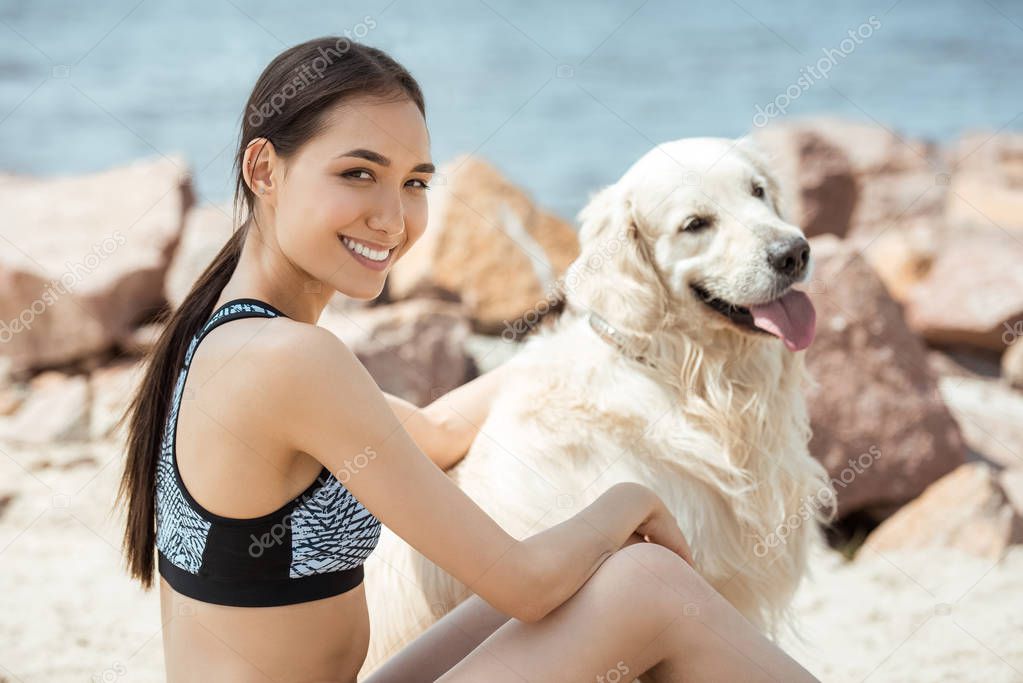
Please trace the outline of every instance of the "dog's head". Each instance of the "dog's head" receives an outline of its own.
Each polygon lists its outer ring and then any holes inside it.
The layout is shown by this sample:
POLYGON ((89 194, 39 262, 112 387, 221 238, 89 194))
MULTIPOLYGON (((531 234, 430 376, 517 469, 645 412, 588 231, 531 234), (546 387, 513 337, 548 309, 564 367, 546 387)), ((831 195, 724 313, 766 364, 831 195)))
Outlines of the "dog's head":
POLYGON ((690 138, 659 145, 634 164, 618 182, 597 193, 580 214, 582 255, 574 266, 584 268, 597 255, 604 255, 623 276, 618 293, 606 292, 596 298, 620 296, 619 304, 645 306, 651 315, 670 315, 689 323, 689 329, 726 329, 738 334, 779 337, 791 351, 806 348, 814 337, 815 313, 808 297, 791 286, 807 278, 810 267, 810 248, 800 228, 783 219, 778 183, 757 149, 746 139, 690 138))

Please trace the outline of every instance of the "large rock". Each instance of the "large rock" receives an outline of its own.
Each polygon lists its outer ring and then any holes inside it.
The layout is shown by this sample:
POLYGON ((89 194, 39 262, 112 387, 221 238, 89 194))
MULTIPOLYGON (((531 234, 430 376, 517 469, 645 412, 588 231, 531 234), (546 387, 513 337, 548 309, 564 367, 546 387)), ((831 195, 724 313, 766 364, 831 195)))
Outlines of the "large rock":
POLYGON ((899 135, 879 125, 826 117, 792 119, 770 125, 755 136, 766 149, 779 154, 779 170, 785 182, 798 185, 803 207, 802 218, 810 236, 826 232, 855 239, 864 245, 881 232, 915 222, 937 220, 943 212, 949 176, 941 172, 941 161, 932 145, 899 135))
POLYGON ((333 307, 326 307, 317 324, 330 330, 351 348, 383 391, 399 396, 419 406, 425 406, 440 396, 470 380, 476 371, 465 348, 466 341, 470 333, 470 325, 460 305, 431 299, 415 299, 410 301, 346 311, 333 307))
POLYGON ((10 416, 16 412, 28 397, 28 392, 24 385, 13 383, 0 388, 0 417, 10 416))
POLYGON ((986 228, 997 226, 1010 232, 1023 233, 1023 134, 1015 133, 992 134, 988 132, 965 134, 949 151, 949 165, 954 167, 947 204, 947 220, 959 229, 975 226, 986 228))
POLYGON ((1023 395, 995 380, 976 377, 946 376, 938 380, 942 398, 951 411, 971 452, 999 466, 1006 467, 1023 467, 1023 395))
POLYGON ((457 158, 442 167, 432 192, 429 225, 424 236, 394 267, 388 278, 388 294, 395 300, 418 296, 461 299, 479 332, 497 333, 545 299, 553 284, 579 253, 577 237, 569 224, 535 207, 527 195, 502 177, 498 171, 484 161, 471 156, 457 158))
POLYGON ((898 231, 915 224, 940 225, 943 220, 943 215, 948 188, 948 174, 929 166, 927 161, 920 159, 920 168, 912 171, 859 176, 860 198, 852 217, 848 236, 867 248, 875 237, 890 230, 898 231))
POLYGON ((957 379, 961 378, 993 380, 999 376, 998 355, 989 351, 981 351, 970 348, 929 348, 927 354, 928 365, 936 377, 940 379, 951 378, 957 379))
POLYGON ((962 228, 999 226, 1019 234, 1023 233, 1023 187, 1009 183, 1009 179, 998 174, 995 169, 962 172, 954 175, 952 179, 951 190, 948 195, 946 219, 952 225, 962 228))
POLYGON ((771 157, 772 167, 778 176, 783 194, 782 200, 794 222, 800 225, 808 237, 827 233, 844 236, 849 227, 851 217, 858 195, 858 189, 851 162, 844 150, 831 142, 821 129, 798 122, 786 121, 766 127, 755 135, 756 143, 771 157))
POLYGON ((119 339, 119 347, 123 353, 136 356, 143 356, 151 352, 155 347, 166 326, 167 321, 166 319, 146 324, 136 328, 127 336, 119 339))
POLYGON ((14 363, 10 358, 0 355, 0 417, 12 415, 21 406, 27 396, 27 389, 24 382, 16 381, 11 372, 14 363))
POLYGON ((817 131, 828 138, 835 146, 841 148, 851 163, 853 173, 858 176, 871 175, 875 176, 892 175, 918 171, 928 167, 928 163, 935 155, 936 149, 928 143, 900 135, 876 123, 854 121, 830 117, 814 117, 803 121, 803 126, 817 131))
MULTIPOLYGON (((920 199, 892 227, 859 242, 868 258, 896 298, 906 305, 910 324, 931 343, 942 346, 963 345, 999 351, 1021 331, 1011 329, 1023 316, 1023 134, 992 135, 988 133, 966 135, 945 153, 944 164, 951 172, 936 175, 938 185, 949 184, 946 192, 922 192, 923 184, 933 172, 923 170, 900 173, 898 177, 887 176, 882 192, 890 193, 899 182, 912 184, 921 189, 920 199)), ((880 207, 880 202, 872 201, 867 190, 862 205, 880 207)))
POLYGON ((1002 357, 1001 362, 1001 377, 1012 387, 1023 390, 1023 333, 1019 333, 1014 335, 1011 345, 1007 348, 1002 357))
POLYGON ((909 300, 915 287, 926 278, 937 256, 940 237, 934 226, 923 221, 904 225, 899 230, 888 230, 878 234, 862 246, 862 254, 874 269, 885 285, 892 297, 897 301, 904 303, 909 300))
POLYGON ((47 179, 18 179, 0 183, 0 199, 6 215, 0 229, 0 305, 0 352, 12 358, 17 371, 67 363, 105 350, 163 303, 163 277, 180 235, 184 213, 192 198, 184 161, 161 159, 140 161, 118 168, 85 176, 47 179))
POLYGON ((952 548, 993 560, 1000 558, 1010 545, 1023 542, 1023 519, 1010 500, 996 471, 986 463, 977 462, 963 465, 933 484, 917 499, 906 505, 872 532, 865 541, 864 547, 882 553, 913 548, 939 547, 952 548))
POLYGON ((818 335, 805 356, 810 372, 818 384, 807 392, 813 431, 810 449, 835 479, 840 516, 861 509, 880 517, 921 493, 926 486, 964 462, 965 451, 959 430, 939 396, 934 376, 927 367, 924 346, 904 322, 899 305, 891 299, 878 277, 852 246, 828 235, 810 240, 817 267, 807 287, 818 310, 818 335))
POLYGON ((164 284, 164 296, 173 308, 177 308, 185 298, 198 278, 211 262, 233 233, 231 207, 231 205, 206 205, 194 208, 187 213, 181 238, 169 267, 164 284))
POLYGON ((12 416, 0 418, 0 439, 18 444, 48 444, 54 442, 87 441, 90 437, 89 409, 90 405, 90 387, 85 375, 67 375, 54 371, 47 371, 39 374, 29 383, 29 396, 12 416))
POLYGON ((119 430, 115 430, 145 373, 146 363, 133 359, 124 359, 100 368, 92 372, 89 378, 91 403, 89 420, 90 426, 90 437, 97 440, 113 436, 120 437, 127 434, 128 421, 121 423, 119 430))
POLYGON ((1018 466, 1002 470, 998 478, 998 482, 1017 515, 1023 516, 1023 467, 1018 466))
POLYGON ((907 319, 912 328, 934 345, 963 345, 1002 351, 1012 340, 1017 329, 1023 329, 1023 241, 999 230, 984 230, 948 236, 942 241, 926 276, 914 286, 906 299, 907 319))

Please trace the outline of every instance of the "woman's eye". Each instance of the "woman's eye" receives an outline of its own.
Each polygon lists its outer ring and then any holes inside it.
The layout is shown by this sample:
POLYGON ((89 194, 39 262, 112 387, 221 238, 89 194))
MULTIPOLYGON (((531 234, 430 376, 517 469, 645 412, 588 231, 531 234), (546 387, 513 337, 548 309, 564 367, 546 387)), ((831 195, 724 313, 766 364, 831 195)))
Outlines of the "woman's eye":
POLYGON ((702 217, 691 217, 680 226, 679 232, 692 232, 701 230, 709 227, 711 223, 709 219, 702 217))
POLYGON ((763 187, 759 185, 753 185, 752 192, 753 196, 759 198, 763 198, 765 193, 763 187))
POLYGON ((359 180, 372 180, 372 174, 367 171, 363 169, 358 169, 356 170, 350 171, 342 174, 343 177, 356 179, 359 180))
POLYGON ((431 188, 425 181, 417 179, 413 179, 408 182, 415 185, 411 185, 417 189, 427 190, 431 188))

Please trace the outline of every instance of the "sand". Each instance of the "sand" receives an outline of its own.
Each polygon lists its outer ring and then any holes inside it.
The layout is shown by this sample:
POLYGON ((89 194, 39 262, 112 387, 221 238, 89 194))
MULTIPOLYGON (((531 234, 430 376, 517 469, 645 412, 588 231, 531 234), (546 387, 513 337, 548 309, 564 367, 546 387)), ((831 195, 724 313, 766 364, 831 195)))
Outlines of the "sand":
POLYGON ((832 550, 814 559, 811 579, 802 586, 795 600, 806 645, 789 638, 781 640, 787 652, 823 681, 839 683, 867 681, 876 682, 943 681, 1023 682, 1023 546, 1014 546, 1001 561, 982 559, 944 548, 883 553, 864 550, 851 562, 832 550))
MULTIPOLYGON (((120 471, 120 454, 114 441, 88 444, 25 448, 0 443, 0 681, 117 681, 163 681, 162 646, 157 592, 145 593, 128 579, 121 566, 119 518, 108 513, 120 471)), ((939 548, 878 555, 867 550, 851 564, 829 549, 813 559, 813 574, 795 599, 807 643, 789 637, 782 641, 787 651, 823 681, 984 681, 988 683, 1023 681, 1023 546, 1017 546, 998 563, 939 548)))

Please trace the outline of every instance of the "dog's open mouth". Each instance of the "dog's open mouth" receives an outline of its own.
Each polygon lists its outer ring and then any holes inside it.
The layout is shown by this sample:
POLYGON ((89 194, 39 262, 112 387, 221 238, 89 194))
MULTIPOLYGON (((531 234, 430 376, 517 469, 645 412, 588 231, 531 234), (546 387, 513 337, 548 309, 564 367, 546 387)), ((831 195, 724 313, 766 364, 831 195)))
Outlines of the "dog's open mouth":
POLYGON ((754 325, 753 316, 748 308, 729 303, 723 299, 714 296, 700 285, 691 284, 690 287, 700 301, 707 306, 730 320, 737 325, 758 333, 767 333, 754 325))
POLYGON ((815 335, 816 314, 812 303, 806 294, 798 290, 790 289, 782 296, 770 302, 747 307, 731 303, 714 295, 701 285, 691 283, 690 288, 702 303, 727 319, 740 328, 759 333, 766 333, 780 338, 791 351, 798 351, 807 348, 812 342, 815 335))

